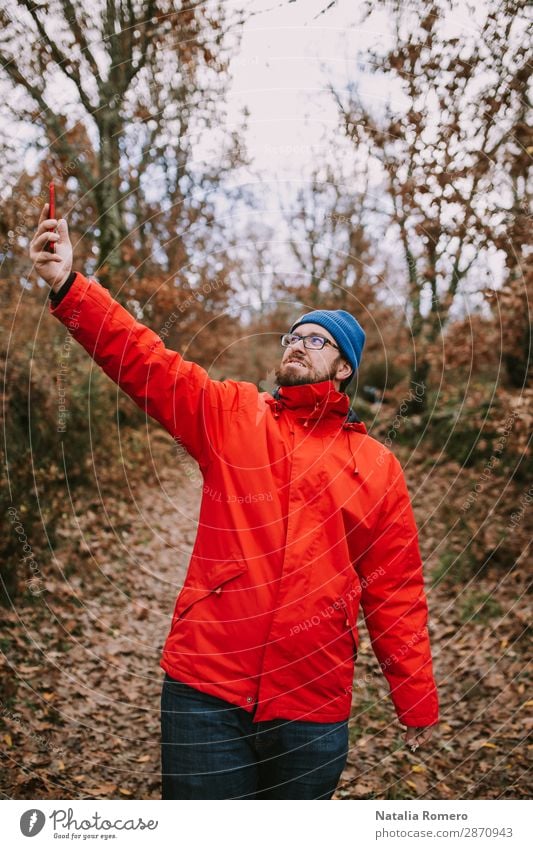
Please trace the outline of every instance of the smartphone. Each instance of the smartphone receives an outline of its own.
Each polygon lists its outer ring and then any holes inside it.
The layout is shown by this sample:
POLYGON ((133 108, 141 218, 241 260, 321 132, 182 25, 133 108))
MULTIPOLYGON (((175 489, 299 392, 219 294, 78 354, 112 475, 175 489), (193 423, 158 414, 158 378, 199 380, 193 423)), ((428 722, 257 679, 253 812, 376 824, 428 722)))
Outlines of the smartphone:
MULTIPOLYGON (((52 219, 56 217, 55 190, 55 186, 53 182, 49 182, 49 213, 48 218, 52 219)), ((54 242, 48 241, 45 246, 45 250, 51 253, 55 253, 55 246, 54 242)), ((54 228, 50 228, 49 232, 55 232, 54 228)))

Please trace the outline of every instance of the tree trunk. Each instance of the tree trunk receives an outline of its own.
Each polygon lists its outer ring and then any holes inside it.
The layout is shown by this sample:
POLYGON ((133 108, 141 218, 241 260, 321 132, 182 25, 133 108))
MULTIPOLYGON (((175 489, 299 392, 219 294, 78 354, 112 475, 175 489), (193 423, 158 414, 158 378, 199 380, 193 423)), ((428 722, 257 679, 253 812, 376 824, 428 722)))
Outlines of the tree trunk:
POLYGON ((98 218, 97 225, 100 232, 98 237, 99 249, 99 265, 96 273, 102 285, 109 287, 110 282, 117 273, 123 272, 122 245, 127 233, 123 215, 123 201, 120 186, 121 181, 120 166, 120 150, 121 122, 114 111, 108 109, 101 112, 98 122, 100 135, 99 178, 94 189, 98 218))

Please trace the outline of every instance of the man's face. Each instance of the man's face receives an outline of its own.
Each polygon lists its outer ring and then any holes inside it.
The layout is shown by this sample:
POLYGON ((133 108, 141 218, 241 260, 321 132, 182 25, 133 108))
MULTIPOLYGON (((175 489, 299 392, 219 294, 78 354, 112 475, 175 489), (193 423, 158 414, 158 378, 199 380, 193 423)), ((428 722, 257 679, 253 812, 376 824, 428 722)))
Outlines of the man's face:
MULTIPOLYGON (((337 390, 340 382, 350 375, 352 371, 351 365, 344 360, 337 347, 327 344, 320 350, 314 350, 304 347, 303 340, 285 349, 280 365, 275 372, 278 385, 287 386, 321 382, 327 380, 334 380, 337 390)), ((331 334, 322 326, 312 323, 300 324, 293 333, 302 336, 315 334, 327 339, 335 345, 337 344, 331 334)))

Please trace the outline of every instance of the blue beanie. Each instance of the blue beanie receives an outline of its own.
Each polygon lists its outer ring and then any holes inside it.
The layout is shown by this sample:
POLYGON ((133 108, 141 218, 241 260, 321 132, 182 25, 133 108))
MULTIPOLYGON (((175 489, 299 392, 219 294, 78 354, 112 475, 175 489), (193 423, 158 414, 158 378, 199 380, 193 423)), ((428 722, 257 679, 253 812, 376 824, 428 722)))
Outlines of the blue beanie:
POLYGON ((291 334, 298 325, 306 323, 315 323, 325 328, 333 337, 338 344, 342 354, 352 366, 355 371, 359 366, 366 337, 365 333, 360 325, 354 317, 344 310, 317 310, 302 315, 290 328, 291 334))

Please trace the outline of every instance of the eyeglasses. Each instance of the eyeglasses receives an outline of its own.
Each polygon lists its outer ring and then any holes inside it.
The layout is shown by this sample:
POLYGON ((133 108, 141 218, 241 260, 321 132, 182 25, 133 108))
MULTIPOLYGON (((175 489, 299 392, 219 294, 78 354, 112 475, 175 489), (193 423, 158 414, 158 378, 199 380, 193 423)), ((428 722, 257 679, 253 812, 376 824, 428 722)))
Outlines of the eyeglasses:
POLYGON ((302 341, 306 349, 319 350, 323 349, 327 343, 338 350, 340 350, 337 345, 336 345, 329 340, 319 335, 313 334, 305 336, 301 336, 293 333, 285 333, 280 338, 282 347, 288 347, 302 341))

